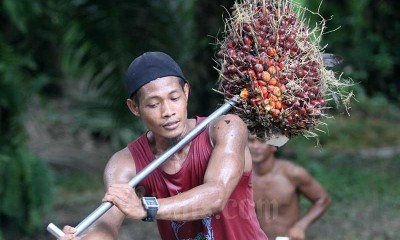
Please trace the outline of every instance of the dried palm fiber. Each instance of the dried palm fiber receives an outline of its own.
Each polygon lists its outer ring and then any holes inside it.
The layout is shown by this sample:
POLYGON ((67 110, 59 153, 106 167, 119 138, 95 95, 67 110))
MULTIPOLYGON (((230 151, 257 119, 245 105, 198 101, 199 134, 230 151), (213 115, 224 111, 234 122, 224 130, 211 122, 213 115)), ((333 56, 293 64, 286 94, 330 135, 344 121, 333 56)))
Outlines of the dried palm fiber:
POLYGON ((304 16, 308 10, 289 0, 243 0, 235 3, 231 17, 225 20, 225 30, 223 34, 223 40, 218 41, 219 49, 217 62, 220 75, 218 82, 218 92, 222 93, 226 99, 230 99, 235 95, 240 96, 238 105, 232 110, 245 121, 251 133, 264 140, 283 135, 289 138, 300 134, 309 137, 317 137, 315 130, 320 130, 317 126, 324 124, 323 120, 328 117, 326 101, 335 100, 336 104, 343 103, 346 107, 351 94, 346 93, 345 89, 350 85, 349 80, 342 81, 335 73, 324 66, 324 47, 320 46, 321 37, 324 33, 326 21, 322 17, 312 30, 304 16))

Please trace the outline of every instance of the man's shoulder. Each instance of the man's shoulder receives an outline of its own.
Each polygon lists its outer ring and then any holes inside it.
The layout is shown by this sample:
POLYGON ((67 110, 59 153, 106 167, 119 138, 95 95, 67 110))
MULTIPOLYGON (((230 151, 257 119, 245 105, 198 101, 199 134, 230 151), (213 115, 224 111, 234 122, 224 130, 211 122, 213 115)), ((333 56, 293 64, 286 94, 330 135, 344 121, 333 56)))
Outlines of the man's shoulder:
POLYGON ((108 162, 105 168, 104 173, 105 180, 108 184, 115 183, 125 183, 129 181, 136 173, 136 167, 131 154, 130 153, 129 149, 126 147, 116 152, 115 152, 108 162))
POLYGON ((275 162, 276 165, 285 172, 286 175, 301 174, 304 172, 307 172, 307 170, 303 167, 289 160, 283 159, 276 159, 275 162))
POLYGON ((209 124, 209 130, 211 138, 212 139, 215 137, 220 137, 225 138, 228 134, 232 134, 237 135, 235 136, 242 135, 247 139, 247 135, 248 131, 246 125, 240 117, 234 114, 227 114, 219 117, 213 121, 209 124))
POLYGON ((243 120, 238 116, 234 114, 225 114, 227 115, 223 115, 214 120, 210 126, 214 127, 215 126, 219 124, 222 124, 222 126, 230 128, 241 128, 245 127, 247 130, 247 127, 243 120))
POLYGON ((126 147, 114 153, 108 162, 106 168, 109 167, 115 167, 116 165, 118 166, 122 164, 133 163, 133 158, 128 147, 126 147))

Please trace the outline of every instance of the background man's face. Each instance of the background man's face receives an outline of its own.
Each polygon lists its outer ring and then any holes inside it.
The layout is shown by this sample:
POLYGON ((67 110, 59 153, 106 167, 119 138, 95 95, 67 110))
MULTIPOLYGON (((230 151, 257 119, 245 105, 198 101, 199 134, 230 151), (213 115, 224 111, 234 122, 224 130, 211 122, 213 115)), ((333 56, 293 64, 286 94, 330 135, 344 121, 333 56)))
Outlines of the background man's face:
POLYGON ((250 136, 248 142, 248 146, 252 157, 253 163, 259 163, 267 160, 271 158, 276 151, 277 150, 275 146, 267 144, 266 143, 259 140, 254 136, 250 136))

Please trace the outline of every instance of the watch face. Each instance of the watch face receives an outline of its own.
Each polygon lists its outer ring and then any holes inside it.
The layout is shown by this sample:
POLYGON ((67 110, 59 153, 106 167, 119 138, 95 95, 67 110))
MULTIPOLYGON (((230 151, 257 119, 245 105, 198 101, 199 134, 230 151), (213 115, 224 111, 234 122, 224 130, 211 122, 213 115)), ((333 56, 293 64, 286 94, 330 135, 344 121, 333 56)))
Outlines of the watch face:
POLYGON ((158 202, 156 198, 154 197, 145 197, 143 198, 145 203, 148 207, 158 207, 158 202))

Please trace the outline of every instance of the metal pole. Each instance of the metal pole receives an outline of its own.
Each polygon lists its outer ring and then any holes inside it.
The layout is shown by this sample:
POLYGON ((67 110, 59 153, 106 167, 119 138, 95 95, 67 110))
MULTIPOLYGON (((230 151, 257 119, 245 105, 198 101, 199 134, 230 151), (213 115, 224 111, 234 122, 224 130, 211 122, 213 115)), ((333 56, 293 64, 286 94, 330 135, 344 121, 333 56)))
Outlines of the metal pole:
MULTIPOLYGON (((159 166, 185 145, 198 135, 209 123, 227 112, 236 104, 238 97, 236 96, 224 104, 215 111, 198 125, 184 137, 175 145, 169 149, 153 161, 133 177, 128 183, 132 188, 136 186, 139 183, 159 166)), ((76 233, 73 235, 77 236, 85 230, 97 220, 110 209, 114 205, 110 202, 104 202, 87 217, 80 223, 76 227, 76 233)), ((58 238, 65 235, 57 226, 51 223, 47 226, 47 230, 54 236, 58 238)))

